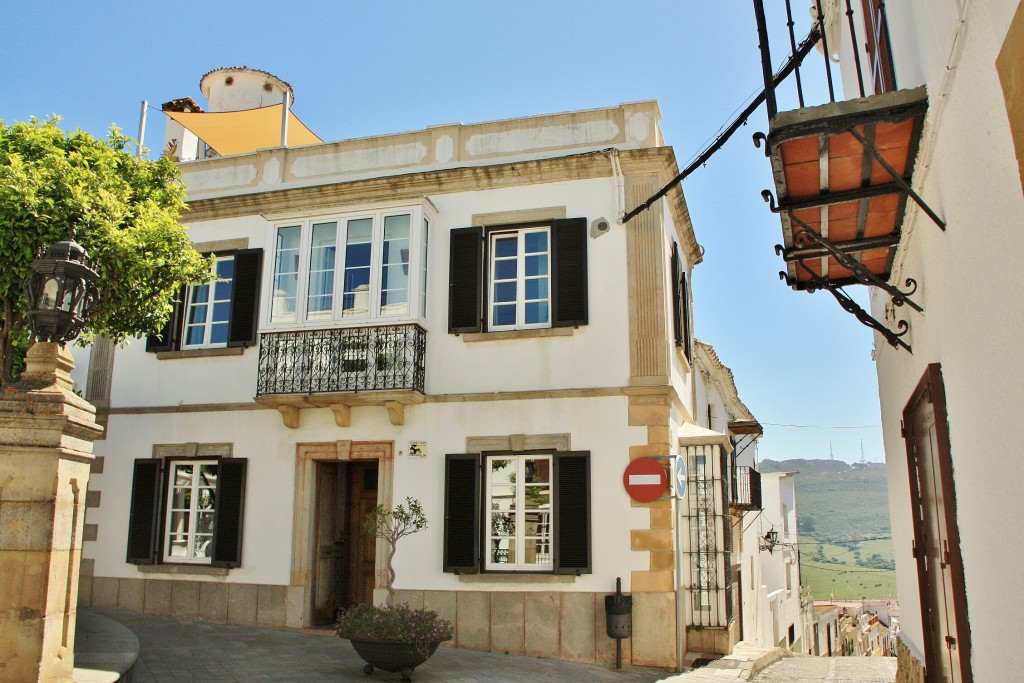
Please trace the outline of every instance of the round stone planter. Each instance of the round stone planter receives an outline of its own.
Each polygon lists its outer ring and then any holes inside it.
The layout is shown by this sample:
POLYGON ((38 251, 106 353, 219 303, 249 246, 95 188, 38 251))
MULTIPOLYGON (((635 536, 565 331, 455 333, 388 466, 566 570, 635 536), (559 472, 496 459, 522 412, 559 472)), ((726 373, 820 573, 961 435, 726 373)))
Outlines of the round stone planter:
POLYGON ((409 681, 415 668, 431 657, 437 649, 441 641, 434 641, 417 643, 383 640, 363 640, 347 637, 343 635, 341 637, 349 640, 358 654, 367 664, 363 670, 366 675, 372 674, 375 668, 390 672, 402 673, 402 680, 409 681))

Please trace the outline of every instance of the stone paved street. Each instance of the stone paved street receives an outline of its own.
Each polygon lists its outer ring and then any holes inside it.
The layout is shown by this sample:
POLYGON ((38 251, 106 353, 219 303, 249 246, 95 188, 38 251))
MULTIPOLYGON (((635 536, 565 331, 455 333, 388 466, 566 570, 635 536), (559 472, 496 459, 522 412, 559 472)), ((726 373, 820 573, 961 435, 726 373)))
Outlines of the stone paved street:
MULTIPOLYGON (((348 642, 335 637, 288 631, 204 623, 164 616, 95 609, 99 613, 126 625, 135 633, 141 643, 136 683, 246 682, 331 683, 354 681, 373 683, 401 680, 399 674, 376 672, 370 678, 362 673, 363 664, 348 642)), ((619 671, 599 665, 569 663, 553 660, 442 648, 412 676, 417 683, 441 682, 464 683, 520 682, 567 683, 574 681, 646 682, 652 683, 670 674, 662 670, 632 668, 619 671)))
POLYGON ((795 683, 820 683, 824 682, 845 683, 894 683, 896 673, 896 659, 891 657, 838 657, 834 658, 798 657, 796 658, 785 658, 769 667, 753 679, 758 682, 795 683))

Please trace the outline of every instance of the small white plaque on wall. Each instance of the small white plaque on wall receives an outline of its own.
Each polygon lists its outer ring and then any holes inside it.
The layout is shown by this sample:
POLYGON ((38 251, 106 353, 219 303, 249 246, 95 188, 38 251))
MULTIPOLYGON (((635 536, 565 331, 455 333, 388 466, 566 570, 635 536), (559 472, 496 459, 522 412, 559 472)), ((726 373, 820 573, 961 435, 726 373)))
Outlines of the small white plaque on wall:
POLYGON ((408 444, 407 453, 408 457, 413 458, 427 458, 427 442, 423 441, 410 441, 408 444))

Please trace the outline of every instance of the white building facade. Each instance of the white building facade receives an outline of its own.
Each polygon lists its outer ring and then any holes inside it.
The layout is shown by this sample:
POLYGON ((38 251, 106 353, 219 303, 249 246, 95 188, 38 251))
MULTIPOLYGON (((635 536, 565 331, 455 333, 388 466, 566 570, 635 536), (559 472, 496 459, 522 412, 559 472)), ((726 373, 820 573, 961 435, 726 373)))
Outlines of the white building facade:
MULTIPOLYGON (((662 141, 656 102, 616 107, 229 155, 201 154, 181 165, 190 195, 187 224, 197 251, 211 255, 217 282, 185 290, 164 333, 116 350, 101 341, 78 358, 78 380, 107 421, 90 494, 81 593, 83 603, 233 623, 297 627, 331 623, 338 608, 382 598, 387 572, 383 549, 362 533, 362 520, 371 508, 421 500, 430 526, 401 542, 395 561, 399 601, 435 609, 455 623, 456 646, 584 661, 614 661, 615 641, 605 635, 603 601, 619 576, 633 599, 633 638, 623 643, 628 662, 673 668, 689 648, 686 626, 699 622, 725 653, 737 639, 725 538, 729 487, 723 483, 709 535, 692 534, 698 515, 684 502, 636 503, 624 491, 623 470, 633 460, 699 450, 718 457, 732 449, 726 433, 698 430, 689 277, 701 254, 678 188, 623 226, 615 218, 646 199, 678 172, 673 153, 662 141), (677 520, 683 520, 684 553, 700 558, 677 568, 677 520)), ((213 116, 229 115, 235 102, 291 87, 268 73, 224 68, 202 78, 213 116)), ((218 140, 197 138, 197 149, 217 150, 218 140)), ((175 99, 175 113, 199 111, 175 99)), ((176 121, 167 136, 184 134, 176 121)))

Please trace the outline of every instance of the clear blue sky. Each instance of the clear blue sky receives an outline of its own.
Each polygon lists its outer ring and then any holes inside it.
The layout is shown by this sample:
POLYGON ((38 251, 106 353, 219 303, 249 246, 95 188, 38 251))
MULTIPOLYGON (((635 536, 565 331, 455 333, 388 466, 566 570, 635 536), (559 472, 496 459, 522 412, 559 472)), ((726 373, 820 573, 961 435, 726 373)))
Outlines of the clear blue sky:
MULTIPOLYGON (((761 75, 752 0, 609 1, 427 2, 398 1, 270 2, 59 2, 9 2, 0 25, 0 118, 7 122, 59 113, 66 127, 102 134, 114 122, 136 137, 141 100, 154 105, 185 95, 204 103, 197 82, 210 69, 243 65, 270 71, 295 87, 295 113, 325 141, 419 129, 436 124, 482 121, 614 105, 656 98, 663 114, 662 129, 683 167, 760 87, 761 75)), ((883 458, 871 333, 838 307, 829 294, 793 292, 777 279, 783 264, 772 248, 781 240, 780 222, 760 199, 760 190, 772 186, 769 161, 750 143, 753 132, 767 129, 763 107, 718 155, 683 184, 697 237, 707 254, 693 274, 696 336, 714 345, 723 361, 734 370, 740 395, 765 427, 761 458, 828 457, 830 441, 837 459, 860 460, 862 443, 868 461, 883 458)), ((775 64, 784 58, 789 46, 781 18, 770 16, 775 64)), ((156 148, 162 143, 163 115, 150 109, 146 142, 156 148)), ((804 3, 794 2, 798 34, 806 33, 808 21, 804 3)), ((850 288, 865 303, 865 288, 850 288)))

